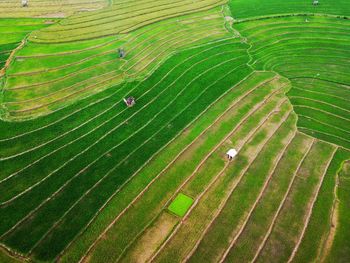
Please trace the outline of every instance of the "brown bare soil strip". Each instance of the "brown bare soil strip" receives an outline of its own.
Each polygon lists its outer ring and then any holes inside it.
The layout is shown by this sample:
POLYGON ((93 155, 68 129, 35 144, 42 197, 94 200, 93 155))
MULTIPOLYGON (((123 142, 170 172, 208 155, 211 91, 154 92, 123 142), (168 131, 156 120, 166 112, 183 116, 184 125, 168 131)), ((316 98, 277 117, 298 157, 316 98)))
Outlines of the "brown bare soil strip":
POLYGON ((164 212, 160 216, 152 226, 147 229, 140 239, 137 240, 134 248, 131 253, 123 262, 128 262, 143 263, 147 261, 162 243, 167 237, 171 232, 178 222, 179 220, 178 218, 171 214, 164 212))
POLYGON ((5 65, 4 66, 0 71, 0 77, 4 76, 7 69, 10 65, 12 61, 14 56, 15 56, 15 53, 25 45, 27 40, 27 35, 21 42, 21 44, 16 47, 10 54, 10 55, 6 61, 5 65))

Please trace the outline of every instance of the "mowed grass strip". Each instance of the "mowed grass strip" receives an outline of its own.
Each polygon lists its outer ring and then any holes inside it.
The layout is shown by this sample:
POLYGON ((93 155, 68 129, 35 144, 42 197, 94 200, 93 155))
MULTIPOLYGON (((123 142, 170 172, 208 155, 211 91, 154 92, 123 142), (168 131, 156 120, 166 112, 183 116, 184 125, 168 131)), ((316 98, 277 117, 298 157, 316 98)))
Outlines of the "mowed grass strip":
MULTIPOLYGON (((27 246, 26 249, 33 245, 35 246, 35 254, 40 253, 40 257, 48 257, 60 252, 69 241, 87 223, 98 209, 119 187, 123 183, 128 179, 127 174, 131 175, 153 154, 163 145, 164 145, 203 110, 209 104, 218 97, 234 83, 251 71, 246 66, 237 66, 247 59, 242 56, 242 58, 229 59, 223 62, 221 56, 221 63, 216 64, 217 72, 223 75, 214 74, 213 76, 204 75, 206 69, 194 79, 199 80, 195 83, 191 75, 187 74, 187 85, 184 87, 179 85, 180 90, 174 89, 170 91, 178 94, 175 97, 170 95, 163 98, 168 100, 168 108, 181 94, 184 95, 177 102, 188 106, 178 112, 171 111, 166 111, 166 107, 159 113, 160 101, 152 105, 158 113, 149 120, 146 115, 152 113, 148 110, 143 117, 144 123, 137 122, 137 125, 143 125, 135 132, 136 127, 129 121, 127 128, 131 134, 123 138, 126 141, 119 143, 124 145, 124 151, 119 146, 119 144, 115 145, 107 151, 102 154, 98 162, 87 162, 86 157, 84 163, 90 168, 82 170, 93 172, 101 176, 85 177, 88 173, 79 172, 80 168, 74 170, 77 172, 74 176, 74 171, 62 174, 73 176, 71 181, 63 185, 65 191, 56 192, 57 196, 44 204, 38 211, 34 211, 37 216, 33 217, 33 214, 21 223, 17 230, 11 233, 11 240, 15 241, 20 234, 18 233, 24 233, 34 225, 41 226, 37 236, 25 244, 21 243, 21 247, 27 246), (47 216, 47 212, 55 207, 55 204, 62 208, 61 212, 52 214, 52 221, 50 224, 47 216), (212 84, 198 94, 195 90, 201 87, 200 82, 204 81, 212 84), (50 250, 51 255, 46 255, 47 250, 43 247, 52 242, 55 244, 55 249, 50 250), (79 213, 75 209, 80 209, 83 217, 79 217, 78 222, 67 218, 71 216, 76 217, 79 213), (128 167, 131 163, 125 161, 128 157, 137 160, 137 165, 133 162, 133 168, 128 167), (153 136, 149 137, 146 130, 140 131, 144 128, 154 130, 153 136), (138 134, 143 142, 139 145, 136 140, 131 138, 138 134), (87 214, 86 205, 91 206, 91 200, 95 209, 88 209, 92 213, 87 214), (220 89, 211 90, 210 87, 220 82, 220 89), (66 224, 77 224, 81 226, 74 228, 76 232, 72 231, 73 228, 67 226, 66 224), (131 140, 137 145, 136 148, 130 148, 130 144, 126 140, 131 140), (76 187, 85 189, 86 193, 82 195, 82 192, 73 190, 76 187), (61 231, 64 231, 67 238, 63 241, 61 231), (62 199, 69 201, 66 204, 64 211, 62 199), (238 74, 231 74, 232 79, 227 77, 229 73, 234 71, 238 74), (168 114, 173 115, 168 121, 164 121, 168 114), (104 162, 113 163, 113 166, 102 164, 104 162), (167 128, 170 120, 173 129, 167 128), (108 159, 103 158, 108 152, 110 154, 108 159), (151 139, 158 141, 160 143, 155 145, 151 139), (143 152, 149 153, 148 158, 144 159, 146 157, 143 152), (115 154, 121 150, 125 153, 123 154, 115 154), (83 179, 85 184, 82 184, 77 182, 83 179), (59 237, 60 242, 52 240, 59 237), (191 87, 183 94, 186 87, 191 87), (183 127, 178 130, 173 127, 183 127), (41 224, 37 224, 36 220, 41 222, 41 224), (39 232, 44 235, 41 238, 39 232), (193 104, 197 106, 188 107, 193 104), (141 154, 140 158, 135 156, 141 154), (160 131, 167 131, 165 134, 160 131), (101 193, 105 193, 102 198, 101 193), (209 81, 208 78, 214 78, 209 81), (195 98, 192 94, 196 94, 195 98), (119 174, 123 174, 122 178, 119 174), (118 188, 115 184, 119 184, 118 188)), ((32 195, 39 196, 34 193, 50 181, 51 189, 55 189, 52 183, 53 178, 50 175, 50 180, 44 180, 45 184, 40 182, 40 187, 36 187, 30 190, 27 194, 20 197, 15 203, 24 201, 27 196, 32 195)), ((103 148, 93 149, 94 156, 96 156, 96 151, 102 152, 103 148)), ((28 213, 29 206, 21 212, 28 213)), ((214 70, 210 64, 204 66, 214 70)), ((109 139, 109 145, 114 144, 109 139)), ((15 204, 11 202, 11 207, 15 204)), ((10 211, 10 207, 5 207, 10 211)), ((35 208, 32 202, 31 206, 35 208)))
POLYGON ((310 203, 316 192, 317 186, 321 181, 329 162, 331 161, 335 147, 323 142, 317 141, 312 147, 308 155, 305 159, 297 174, 297 177, 293 184, 292 188, 280 213, 278 216, 271 233, 261 252, 257 258, 257 262, 268 262, 272 257, 278 262, 285 262, 291 254, 296 244, 302 229, 304 227, 306 216, 310 208, 310 203), (275 249, 277 245, 279 249, 275 249))
MULTIPOLYGON (((272 73, 255 73, 238 86, 233 89, 222 98, 219 103, 215 103, 209 110, 190 127, 173 142, 160 153, 144 168, 140 171, 140 175, 135 177, 119 194, 115 196, 101 213, 97 216, 95 221, 90 225, 89 229, 78 238, 66 252, 62 259, 65 263, 78 258, 86 251, 88 247, 108 225, 114 219, 116 214, 118 214, 137 196, 138 192, 141 192, 148 184, 154 178, 166 167, 169 162, 171 164, 178 159, 180 154, 191 145, 204 130, 216 120, 235 99, 239 97, 250 89, 274 76, 272 73)), ((170 189, 166 188, 163 193, 165 194, 170 189)), ((202 154, 207 151, 203 147, 202 154)), ((168 188, 172 184, 167 184, 168 188)), ((150 195, 155 197, 155 195, 150 195)))

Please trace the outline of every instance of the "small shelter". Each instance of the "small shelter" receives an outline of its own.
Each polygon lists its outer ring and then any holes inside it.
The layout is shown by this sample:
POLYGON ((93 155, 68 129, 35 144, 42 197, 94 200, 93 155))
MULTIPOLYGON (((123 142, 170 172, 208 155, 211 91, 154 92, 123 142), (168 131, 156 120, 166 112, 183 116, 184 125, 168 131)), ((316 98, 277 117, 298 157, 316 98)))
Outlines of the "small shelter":
POLYGON ((126 104, 128 107, 132 107, 135 103, 135 99, 132 97, 128 97, 126 100, 125 98, 123 99, 126 104))
POLYGON ((119 58, 124 58, 126 54, 124 49, 122 48, 118 48, 118 52, 119 58))
POLYGON ((234 149, 230 149, 227 153, 227 156, 229 160, 231 160, 236 156, 238 152, 234 149))
POLYGON ((313 4, 314 6, 319 5, 319 0, 313 0, 313 4))
POLYGON ((21 1, 22 3, 22 7, 28 7, 28 0, 23 0, 21 1))

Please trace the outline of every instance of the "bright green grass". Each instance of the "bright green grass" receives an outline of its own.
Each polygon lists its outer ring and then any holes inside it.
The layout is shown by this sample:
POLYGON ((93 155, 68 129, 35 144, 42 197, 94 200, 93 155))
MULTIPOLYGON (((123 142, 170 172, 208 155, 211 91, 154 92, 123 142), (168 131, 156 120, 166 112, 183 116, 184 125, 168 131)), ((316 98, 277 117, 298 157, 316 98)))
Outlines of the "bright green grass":
POLYGON ((189 209, 193 203, 194 201, 192 198, 182 193, 179 193, 176 197, 171 203, 168 208, 168 210, 178 216, 183 217, 189 209))
POLYGON ((44 19, 2 19, 0 15, 0 69, 2 69, 6 62, 12 50, 16 48, 20 43, 30 32, 46 27, 44 19))

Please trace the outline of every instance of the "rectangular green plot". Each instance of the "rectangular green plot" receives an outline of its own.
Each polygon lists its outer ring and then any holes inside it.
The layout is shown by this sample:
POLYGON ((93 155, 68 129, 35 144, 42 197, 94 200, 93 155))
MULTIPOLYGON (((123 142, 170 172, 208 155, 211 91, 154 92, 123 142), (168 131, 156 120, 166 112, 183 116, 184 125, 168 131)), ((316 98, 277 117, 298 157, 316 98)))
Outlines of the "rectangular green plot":
POLYGON ((194 201, 193 199, 189 197, 184 194, 181 193, 177 195, 177 196, 168 207, 169 211, 170 211, 176 215, 180 216, 180 217, 184 216, 193 203, 194 201))

